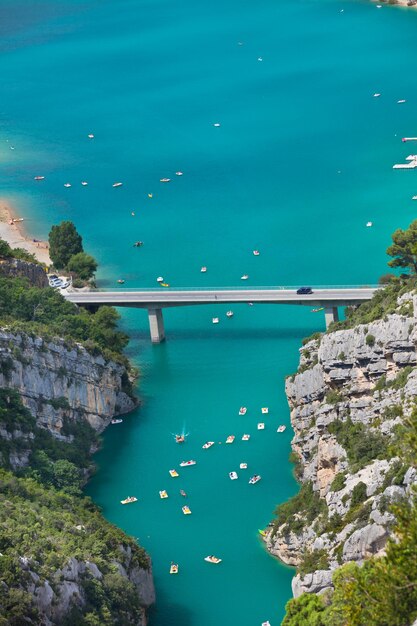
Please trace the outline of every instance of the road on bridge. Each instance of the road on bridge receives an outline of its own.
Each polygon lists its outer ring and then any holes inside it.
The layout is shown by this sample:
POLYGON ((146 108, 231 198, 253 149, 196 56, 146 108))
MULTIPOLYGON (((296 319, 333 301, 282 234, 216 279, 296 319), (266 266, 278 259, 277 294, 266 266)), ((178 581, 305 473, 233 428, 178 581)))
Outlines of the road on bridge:
POLYGON ((202 304, 252 302, 328 306, 347 306, 371 299, 377 288, 373 287, 349 287, 345 288, 330 288, 313 290, 312 294, 298 295, 294 289, 244 289, 176 290, 172 289, 136 290, 77 292, 69 292, 64 294, 66 299, 77 304, 86 306, 109 305, 122 307, 157 308, 202 304))

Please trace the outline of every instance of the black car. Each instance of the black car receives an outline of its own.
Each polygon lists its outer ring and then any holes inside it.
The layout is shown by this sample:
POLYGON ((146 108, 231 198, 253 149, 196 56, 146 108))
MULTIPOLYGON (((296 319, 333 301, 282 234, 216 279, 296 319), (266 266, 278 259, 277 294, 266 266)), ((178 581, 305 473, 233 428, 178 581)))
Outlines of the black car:
POLYGON ((310 287, 301 287, 297 290, 297 294, 300 295, 305 295, 312 294, 313 292, 312 288, 310 287))

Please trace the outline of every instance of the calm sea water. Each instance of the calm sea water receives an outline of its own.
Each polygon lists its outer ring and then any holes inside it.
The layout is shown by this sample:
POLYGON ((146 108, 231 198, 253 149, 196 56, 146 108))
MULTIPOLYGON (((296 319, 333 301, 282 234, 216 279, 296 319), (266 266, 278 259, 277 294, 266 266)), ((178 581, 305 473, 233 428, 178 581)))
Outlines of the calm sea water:
MULTIPOLYGON (((415 218, 411 196, 417 194, 416 172, 394 172, 391 167, 416 149, 399 141, 403 135, 416 135, 417 86, 415 75, 417 13, 360 2, 302 0, 298 2, 230 0, 187 0, 51 1, 0 1, 0 194, 13 201, 34 237, 46 236, 51 224, 71 218, 84 236, 85 246, 100 261, 99 283, 110 288, 122 277, 126 287, 155 286, 160 274, 174 287, 239 286, 241 274, 249 273, 248 285, 373 283, 385 269, 385 251, 392 231, 415 218), (146 243, 141 249, 131 246, 138 238, 146 243), (32 180, 37 174, 47 177, 38 184, 32 180), (158 181, 164 176, 173 180, 165 186, 158 181)), ((271 520, 275 506, 297 491, 288 460, 291 432, 276 434, 277 425, 290 422, 283 387, 284 376, 295 370, 301 338, 325 326, 322 317, 306 308, 238 305, 228 320, 225 306, 166 310, 166 344, 150 346, 145 311, 124 311, 122 323, 132 337, 128 354, 140 368, 141 408, 105 433, 103 447, 96 458, 100 470, 86 489, 109 519, 139 539, 152 556, 158 598, 151 626, 259 626, 265 619, 278 626, 290 593, 291 572, 265 553, 256 531, 271 520), (180 470, 180 478, 172 479, 167 470, 192 457, 198 465, 180 470), (192 516, 182 515, 179 489, 185 489, 192 516), (262 406, 269 406, 265 431, 257 431, 262 406), (174 442, 173 434, 184 429, 189 435, 182 448, 174 442), (220 566, 208 565, 202 557, 213 553, 224 559, 220 566), (122 508, 120 498, 135 493, 139 503, 122 508), (179 576, 169 576, 170 561, 179 562, 179 576), (253 487, 246 482, 255 471, 263 480, 253 487), (233 446, 223 445, 228 434, 237 435, 233 446), (200 446, 208 439, 217 444, 204 452, 200 446), (240 472, 237 482, 227 478, 232 469, 240 472), (237 416, 240 405, 249 407, 246 417, 237 416), (158 491, 166 488, 170 498, 160 501, 158 491), (252 435, 249 443, 240 440, 244 432, 252 435), (247 461, 249 470, 238 470, 241 461, 247 461), (210 320, 215 314, 221 318, 217 327, 210 320)))

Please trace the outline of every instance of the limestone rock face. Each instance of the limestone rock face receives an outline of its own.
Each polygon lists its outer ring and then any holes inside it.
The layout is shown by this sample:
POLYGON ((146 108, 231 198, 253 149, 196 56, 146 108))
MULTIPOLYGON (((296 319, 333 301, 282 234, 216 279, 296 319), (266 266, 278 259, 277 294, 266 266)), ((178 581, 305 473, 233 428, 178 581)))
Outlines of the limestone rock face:
POLYGON ((381 554, 385 546, 388 535, 387 529, 380 525, 373 523, 357 530, 345 541, 343 549, 343 556, 345 561, 356 561, 360 563, 366 558, 377 554, 381 554))
MULTIPOLYGON (((417 481, 417 470, 404 466, 401 458, 380 457, 353 460, 348 439, 338 438, 344 425, 351 429, 360 424, 365 439, 373 436, 391 439, 398 424, 411 413, 417 394, 417 369, 411 369, 417 362, 417 318, 394 313, 380 320, 350 329, 330 332, 312 340, 300 349, 299 373, 287 378, 286 391, 294 433, 292 448, 299 460, 300 481, 311 483, 313 492, 322 503, 320 513, 313 522, 305 521, 303 509, 284 524, 271 523, 265 541, 268 550, 289 565, 299 566, 307 554, 317 554, 321 565, 327 561, 328 569, 320 567, 303 576, 297 575, 293 581, 293 592, 295 597, 306 591, 319 593, 330 587, 333 571, 347 561, 361 562, 372 555, 383 555, 395 519, 388 508, 390 503, 407 497, 417 481)), ((397 305, 412 301, 417 316, 417 296, 405 295, 397 305)))
POLYGON ((20 277, 28 278, 31 285, 42 288, 48 286, 48 279, 45 270, 39 264, 27 262, 25 261, 13 258, 0 260, 0 276, 5 276, 13 278, 20 277))
MULTIPOLYGON (((50 626, 60 623, 67 615, 72 606, 82 608, 86 605, 86 600, 83 583, 87 578, 103 579, 103 575, 95 563, 80 561, 72 556, 63 568, 57 571, 53 579, 42 581, 36 573, 31 569, 34 565, 30 559, 20 557, 20 564, 30 582, 28 588, 34 599, 34 603, 39 612, 43 624, 50 626)), ((130 546, 120 546, 121 560, 114 562, 120 574, 137 588, 142 610, 140 620, 135 626, 146 626, 147 622, 146 611, 155 601, 155 592, 151 564, 147 570, 136 566, 130 568, 130 546)))
POLYGON ((38 425, 47 429, 58 438, 64 438, 62 431, 65 419, 72 421, 86 420, 96 432, 101 432, 109 423, 113 416, 131 411, 135 408, 136 402, 123 391, 123 381, 127 376, 125 368, 120 364, 110 361, 105 361, 102 356, 92 356, 82 345, 71 346, 61 339, 48 341, 22 333, 13 333, 5 329, 0 329, 0 387, 9 387, 17 390, 21 396, 23 403, 37 420, 38 425))
POLYGON ((328 570, 318 570, 302 578, 298 575, 293 578, 292 585, 292 591, 295 598, 299 597, 303 592, 318 593, 323 592, 331 586, 332 580, 332 572, 328 570))

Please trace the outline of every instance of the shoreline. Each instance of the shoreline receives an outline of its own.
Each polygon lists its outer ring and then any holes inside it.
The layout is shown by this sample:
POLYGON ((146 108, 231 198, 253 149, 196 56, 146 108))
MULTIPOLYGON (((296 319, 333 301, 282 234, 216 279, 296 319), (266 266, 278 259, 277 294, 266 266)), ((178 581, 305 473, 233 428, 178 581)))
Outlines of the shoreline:
POLYGON ((48 267, 52 265, 49 255, 49 244, 45 241, 32 238, 27 232, 23 221, 16 222, 17 219, 23 219, 18 217, 15 209, 10 204, 6 198, 0 197, 0 238, 4 240, 13 248, 21 248, 34 255, 37 260, 48 267))
POLYGON ((415 9, 417 8, 417 2, 414 4, 409 4, 409 0, 395 0, 394 2, 390 2, 390 0, 373 0, 371 1, 375 4, 379 3, 383 5, 383 6, 402 7, 408 8, 415 9))

